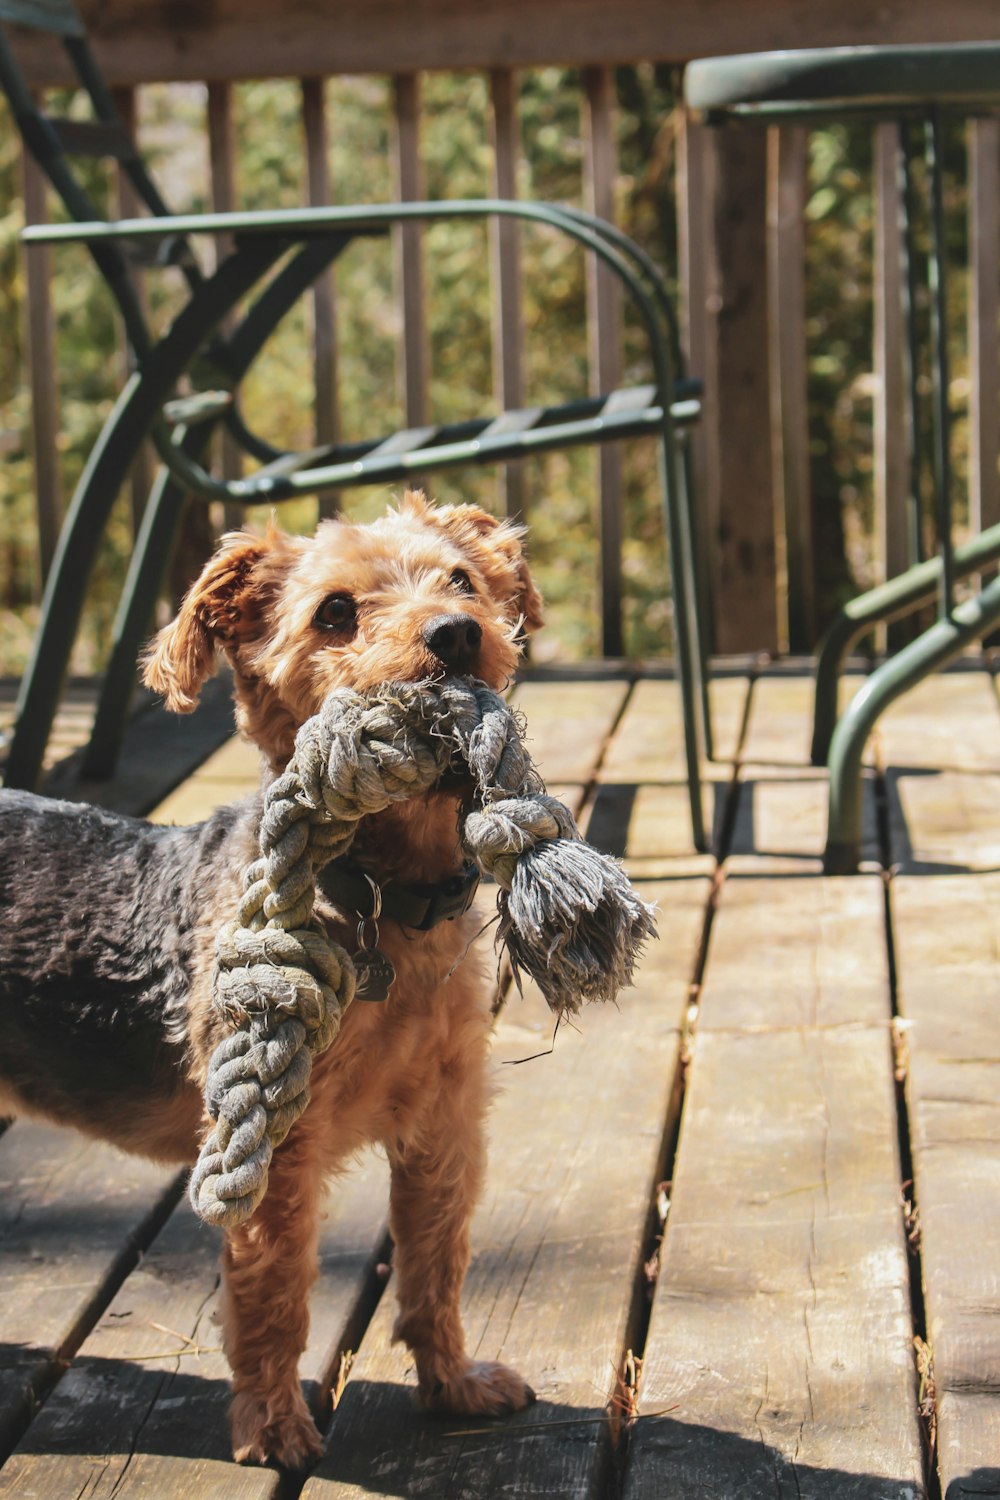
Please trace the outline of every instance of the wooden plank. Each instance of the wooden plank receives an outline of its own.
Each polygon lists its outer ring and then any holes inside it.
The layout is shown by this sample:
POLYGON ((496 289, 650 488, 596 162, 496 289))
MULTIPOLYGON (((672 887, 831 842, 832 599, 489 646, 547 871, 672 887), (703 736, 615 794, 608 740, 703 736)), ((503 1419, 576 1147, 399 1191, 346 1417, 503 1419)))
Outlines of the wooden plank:
MULTIPOLYGON (((92 725, 96 700, 96 683, 91 679, 70 679, 64 690, 46 748, 43 767, 47 771, 72 752, 79 749, 88 741, 92 725)), ((2 767, 7 747, 6 734, 13 728, 15 707, 19 683, 14 678, 0 678, 0 767, 2 767)))
MULTIPOLYGON (((808 764, 814 694, 813 681, 798 662, 766 670, 753 684, 741 762, 739 796, 726 867, 731 874, 778 875, 817 875, 821 873, 828 818, 828 772, 808 764)), ((865 767, 861 864, 862 870, 880 866, 880 849, 873 768, 865 767)), ((841 712, 865 678, 862 674, 850 672, 843 675, 838 693, 841 712)))
POLYGON ((54 768, 44 782, 45 793, 71 800, 86 801, 134 816, 143 815, 159 803, 213 751, 232 735, 234 726, 230 683, 225 675, 205 685, 198 708, 191 717, 171 714, 157 704, 149 704, 130 721, 113 779, 94 781, 79 776, 79 756, 74 756, 54 768))
POLYGON ((1000 723, 993 679, 985 670, 943 672, 919 685, 890 709, 880 722, 878 733, 886 775, 893 860, 899 868, 911 873, 995 868, 1000 860, 1000 723))
MULTIPOLYGON (((598 476, 600 559, 602 616, 602 653, 610 658, 623 655, 621 556, 622 534, 622 458, 619 444, 599 444, 595 458, 598 476)), ((617 159, 614 131, 616 97, 614 69, 605 65, 584 70, 584 198, 586 210, 613 223, 615 217, 615 187, 617 159)), ((590 253, 586 256, 587 278, 587 321, 589 341, 589 382, 592 395, 617 390, 622 384, 622 293, 620 281, 590 253)))
POLYGON ((969 288, 968 333, 971 388, 969 412, 970 430, 969 483, 970 528, 975 532, 1000 522, 1000 478, 997 455, 1000 450, 1000 357, 998 353, 998 320, 1000 316, 1000 126, 996 119, 975 119, 968 122, 970 284, 969 288))
POLYGON ((46 1391, 148 1243, 175 1199, 176 1170, 154 1165, 53 1126, 21 1120, 0 1136, 0 1457, 7 1454, 46 1391))
POLYGON ((805 214, 808 135, 804 126, 776 126, 768 130, 768 305, 772 455, 776 499, 784 517, 779 539, 779 588, 786 596, 786 621, 779 620, 779 638, 783 648, 795 651, 811 650, 817 638, 809 463, 809 437, 805 316, 805 214))
POLYGON ((526 716, 528 748, 545 782, 584 785, 590 782, 629 692, 630 684, 625 677, 590 681, 562 682, 528 680, 518 684, 513 697, 514 706, 526 716))
POLYGON ((714 640, 719 651, 776 650, 778 639, 773 475, 768 444, 760 439, 770 428, 770 404, 767 359, 768 333, 765 301, 759 290, 766 285, 766 134, 754 124, 736 124, 712 133, 713 179, 712 250, 716 291, 710 314, 709 333, 717 348, 710 372, 718 384, 713 395, 719 423, 719 528, 711 540, 712 597, 715 602, 714 640))
MULTIPOLYGON (((791 660, 766 669, 754 681, 741 760, 756 767, 803 768, 809 765, 814 699, 814 686, 809 662, 791 660)), ((849 670, 841 676, 838 694, 838 709, 842 713, 864 679, 864 673, 849 670)))
POLYGON ((906 433, 907 408, 906 337, 902 308, 904 282, 899 153, 900 149, 899 125, 895 122, 883 122, 874 128, 874 175, 876 206, 875 247, 873 272, 875 397, 874 412, 876 538, 879 578, 891 577, 905 570, 910 563, 907 514, 910 480, 910 450, 906 433))
POLYGON ((897 878, 891 886, 900 1011, 906 1024, 907 1092, 917 1201, 928 1342, 932 1351, 938 1419, 938 1460, 942 1492, 949 1496, 1000 1493, 1000 1303, 995 1248, 1000 1239, 1000 1200, 995 1189, 1000 1169, 1000 1119, 997 1108, 997 1082, 1000 1059, 996 1023, 1000 994, 996 956, 1000 943, 1000 876, 996 872, 971 876, 897 878))
MULTIPOLYGON (((318 277, 312 288, 314 398, 314 437, 316 446, 337 442, 341 431, 338 395, 336 307, 333 274, 328 270, 318 277)), ((307 175, 307 201, 310 206, 326 206, 332 202, 329 162, 329 146, 324 79, 316 77, 307 77, 300 80, 307 175)), ((318 499, 320 518, 333 516, 340 506, 336 495, 326 494, 318 499)))
MULTIPOLYGON (((61 529, 63 509, 59 463, 59 416, 54 319, 51 301, 52 254, 48 246, 24 247, 28 374, 31 392, 31 435, 36 497, 39 555, 39 583, 45 583, 61 529)), ((48 222, 46 180, 30 154, 21 151, 25 223, 29 225, 48 222)))
POLYGON ((254 794, 260 789, 263 769, 262 757, 256 747, 236 736, 223 744, 148 814, 152 821, 165 824, 186 825, 204 820, 216 809, 254 794))
MULTIPOLYGON (((562 1031, 552 1054, 507 1070, 491 1119, 492 1153, 485 1194, 473 1227, 473 1260, 463 1300, 467 1345, 474 1357, 509 1361, 531 1381, 539 1403, 497 1426, 462 1417, 432 1423, 415 1412, 409 1397, 406 1352, 390 1345, 393 1309, 383 1300, 364 1339, 332 1427, 329 1453, 303 1491, 303 1500, 342 1500, 363 1495, 492 1497, 595 1496, 602 1493, 609 1447, 604 1407, 629 1338, 651 1204, 663 1158, 664 1126, 669 1130, 679 1035, 703 919, 708 882, 692 881, 644 891, 662 902, 661 941, 650 948, 637 987, 623 997, 620 1009, 588 1009, 574 1031, 562 1031)), ((496 1059, 520 1059, 548 1049, 553 1019, 536 994, 511 1002, 500 1027, 496 1059)))
MULTIPOLYGON (((412 427, 426 424, 428 417, 429 354, 424 294, 423 231, 418 223, 406 223, 395 227, 393 232, 397 293, 401 304, 402 328, 398 372, 399 398, 406 425, 412 427)), ((401 202, 423 197, 423 176, 420 158, 420 91, 418 74, 407 72, 394 76, 394 178, 395 198, 401 202)))
MULTIPOLYGON (((494 292, 493 311, 493 389, 500 410, 520 410, 525 405, 524 376, 524 340, 521 304, 520 226, 513 219, 490 219, 489 230, 494 292)), ((517 170, 520 153, 517 76, 510 68, 498 68, 491 71, 491 104, 490 119, 493 150, 493 193, 497 198, 517 199, 517 170)), ((519 517, 525 512, 526 478, 523 462, 512 462, 503 466, 504 510, 508 517, 519 517)))
MULTIPOLYGON (((180 1494, 198 1495, 199 1500, 276 1500, 283 1482, 275 1470, 237 1466, 231 1459, 227 1417, 229 1375, 217 1325, 219 1235, 204 1228, 185 1201, 126 1282, 0 1475, 0 1494, 20 1497, 83 1494, 108 1500, 180 1494)), ((322 1419, 326 1419, 330 1381, 336 1381, 342 1349, 355 1337, 359 1305, 371 1296, 377 1255, 383 1244, 387 1191, 385 1163, 371 1156, 365 1166, 337 1184, 323 1228, 320 1246, 320 1275, 312 1298, 312 1327, 300 1370, 322 1419)))
MULTIPOLYGON (((711 873, 715 867, 714 854, 697 852, 692 848, 690 803, 686 783, 650 785, 602 780, 597 784, 583 824, 586 838, 597 847, 623 861, 632 880, 674 878, 711 873)), ((703 803, 707 827, 720 828, 730 788, 728 783, 706 782, 703 803)))
MULTIPOLYGON (((822 871, 827 832, 829 794, 827 772, 810 768, 779 773, 769 768, 747 766, 741 771, 738 802, 725 866, 732 875, 819 875, 822 871)), ((881 865, 874 774, 869 768, 863 772, 863 806, 860 869, 867 872, 881 865)))
POLYGON ((713 927, 690 1067, 670 1203, 624 1487, 625 1500, 714 1495, 856 1497, 923 1496, 906 1254, 900 1212, 889 994, 881 883, 875 877, 846 880, 736 880, 725 883, 713 927))
MULTIPOLYGON (((692 848, 688 790, 684 770, 676 684, 663 679, 643 679, 636 685, 602 763, 586 823, 586 837, 597 846, 623 860, 633 879, 675 878, 712 872, 716 863, 712 855, 696 853, 692 848)), ((706 768, 703 801, 706 824, 718 831, 722 827, 731 786, 732 765, 748 687, 741 676, 712 679, 713 716, 717 729, 718 759, 706 768)))
MULTIPOLYGON (((304 0, 293 0, 276 16, 272 0, 219 0, 211 7, 163 7, 154 0, 82 0, 80 8, 93 32, 99 57, 112 82, 131 83, 159 79, 277 77, 432 68, 452 69, 580 64, 596 60, 628 64, 641 58, 680 60, 707 54, 781 48, 794 36, 796 46, 995 40, 995 18, 978 0, 962 0, 946 9, 924 0, 874 10, 868 0, 843 0, 843 4, 802 7, 800 0, 777 0, 765 6, 740 0, 718 0, 709 8, 700 0, 675 0, 666 13, 660 0, 629 0, 613 8, 599 0, 553 0, 546 6, 526 7, 522 0, 483 0, 475 6, 456 6, 453 0, 345 0, 338 6, 336 27, 317 24, 315 9, 304 0)), ((34 79, 67 83, 69 71, 45 38, 31 38, 23 47, 34 79)))
MULTIPOLYGON (((677 683, 672 678, 648 676, 637 682, 629 703, 627 716, 609 749, 602 769, 602 779, 653 783, 679 780, 685 776, 685 767, 680 697, 677 683)), ((740 675, 713 678, 710 684, 711 711, 716 737, 716 759, 702 768, 707 780, 729 780, 747 694, 746 678, 740 675)))

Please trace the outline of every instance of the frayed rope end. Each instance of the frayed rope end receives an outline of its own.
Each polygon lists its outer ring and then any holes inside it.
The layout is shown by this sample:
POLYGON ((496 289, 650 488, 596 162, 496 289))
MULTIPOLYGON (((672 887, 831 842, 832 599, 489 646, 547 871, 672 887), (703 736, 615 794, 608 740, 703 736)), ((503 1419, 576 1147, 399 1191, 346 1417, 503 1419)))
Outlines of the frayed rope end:
POLYGON ((640 900, 619 863, 582 840, 562 838, 541 843, 520 858, 509 892, 501 892, 499 903, 501 918, 496 941, 506 947, 519 988, 523 972, 536 982, 551 1009, 559 1014, 576 1012, 585 1001, 614 1001, 622 989, 632 985, 635 966, 647 941, 657 936, 654 907, 640 900))

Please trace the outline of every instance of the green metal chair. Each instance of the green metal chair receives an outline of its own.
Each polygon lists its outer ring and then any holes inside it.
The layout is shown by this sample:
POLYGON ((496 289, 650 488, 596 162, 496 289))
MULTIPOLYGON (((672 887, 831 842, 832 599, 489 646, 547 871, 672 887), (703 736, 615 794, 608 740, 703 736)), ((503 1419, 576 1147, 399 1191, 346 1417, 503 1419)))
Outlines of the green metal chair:
POLYGON ((694 843, 705 848, 698 757, 710 752, 706 687, 698 621, 690 509, 680 431, 699 416, 699 384, 684 377, 672 305, 654 263, 613 225, 579 211, 547 204, 486 199, 171 217, 114 105, 70 0, 0 0, 0 80, 23 138, 67 208, 73 223, 30 227, 23 236, 27 243, 83 242, 118 303, 135 367, 102 431, 71 502, 45 591, 35 651, 21 686, 5 777, 8 787, 36 785, 100 535, 139 446, 151 437, 162 464, 146 509, 114 626, 114 643, 83 768, 88 777, 110 775, 122 736, 140 642, 146 634, 187 495, 239 504, 271 503, 369 484, 386 484, 467 463, 497 463, 552 449, 646 435, 657 440, 671 568, 677 657, 694 843), (619 278, 647 334, 652 382, 552 407, 523 410, 302 451, 283 451, 248 429, 239 409, 238 386, 278 321, 353 239, 384 234, 401 222, 494 217, 546 224, 590 251, 619 278), (15 53, 19 26, 50 33, 62 44, 94 110, 91 122, 60 120, 42 114, 26 84, 15 53), (69 163, 74 154, 114 158, 126 174, 151 217, 111 223, 94 206, 69 163), (175 265, 187 281, 188 302, 161 338, 153 338, 130 277, 134 265, 175 265), (209 439, 221 425, 256 466, 244 479, 214 477, 203 462, 209 439), (200 235, 228 235, 233 247, 211 275, 201 272, 191 241, 200 235), (233 309, 261 287, 234 329, 225 328, 233 309), (177 397, 180 377, 191 377, 197 394, 177 397))
POLYGON ((904 280, 904 312, 909 338, 911 486, 910 509, 911 565, 906 571, 851 601, 832 622, 818 651, 812 760, 830 768, 830 803, 824 866, 829 873, 850 873, 858 867, 861 832, 861 771, 865 744, 880 715, 900 696, 989 632, 1000 618, 1000 579, 990 582, 977 596, 956 605, 954 584, 1000 560, 1000 525, 988 528, 962 547, 953 545, 948 356, 946 332, 947 262, 943 222, 942 133, 947 115, 995 114, 1000 107, 1000 44, 812 49, 704 59, 689 64, 685 77, 685 99, 690 111, 710 124, 739 119, 767 124, 838 119, 899 119, 902 229, 909 274, 904 280), (929 352, 933 386, 931 454, 921 455, 917 418, 917 365, 912 315, 914 251, 911 213, 912 173, 918 154, 913 131, 920 126, 930 199, 930 240, 927 277, 930 296, 929 352), (840 673, 850 649, 875 625, 908 616, 937 597, 938 621, 874 670, 838 721, 837 694, 840 673), (939 555, 926 561, 921 557, 918 499, 921 459, 930 467, 939 555))

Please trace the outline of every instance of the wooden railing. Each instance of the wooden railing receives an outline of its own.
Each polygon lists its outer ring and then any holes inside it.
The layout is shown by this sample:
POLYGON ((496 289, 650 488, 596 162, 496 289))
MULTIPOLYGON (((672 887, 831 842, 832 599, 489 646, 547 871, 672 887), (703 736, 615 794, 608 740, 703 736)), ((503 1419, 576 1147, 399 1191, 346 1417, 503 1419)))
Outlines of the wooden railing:
MULTIPOLYGON (((810 647, 821 625, 810 492, 804 257, 808 138, 803 127, 706 129, 683 121, 678 128, 677 207, 683 320, 692 370, 706 379, 704 423, 694 442, 701 566, 713 607, 713 643, 721 651, 810 647)), ((119 88, 123 111, 134 114, 134 88, 157 74, 189 78, 204 58, 216 73, 207 85, 212 204, 223 209, 235 202, 232 81, 304 61, 309 46, 286 19, 268 51, 264 15, 247 18, 241 49, 225 52, 239 20, 226 6, 205 48, 178 49, 165 34, 140 35, 142 19, 119 0, 120 26, 98 16, 95 43, 119 88)), ((905 431, 905 342, 899 320, 900 270, 892 125, 875 129, 874 173, 878 228, 873 269, 875 547, 877 573, 894 572, 907 562, 907 518, 911 486, 905 431)), ((969 240, 970 522, 975 527, 1000 517, 998 488, 997 263, 997 124, 986 119, 969 124, 969 240)), ((502 45, 509 6, 485 7, 476 44, 438 6, 429 4, 413 60, 433 66, 483 66, 490 80, 493 193, 515 195, 519 146, 517 74, 504 57, 528 65, 596 46, 596 20, 586 6, 553 6, 527 23, 527 40, 502 45), (570 29, 580 11, 580 37, 556 37, 560 13, 570 29)), ((50 301, 51 256, 39 248, 29 254, 27 286, 40 543, 43 560, 50 556, 62 507, 55 453, 58 418, 50 301)), ((615 214, 615 68, 628 42, 604 27, 606 61, 582 68, 583 202, 599 214, 615 214)), ((421 230, 410 226, 398 235, 396 288, 402 311, 399 357, 400 402, 408 425, 427 420, 429 369, 421 230)), ((517 405, 524 397, 524 336, 520 312, 519 232, 506 223, 492 240, 494 384, 498 400, 517 405)), ((610 446, 600 451, 598 480, 604 652, 621 654, 622 473, 620 453, 610 446)), ((394 186, 401 199, 422 195, 420 72, 396 71, 392 75, 394 186)), ((586 285, 591 382, 595 390, 616 386, 622 374, 621 307, 610 283, 592 267, 586 285)), ((336 304, 329 276, 318 283, 313 297, 316 436, 325 441, 338 434, 336 304)), ((312 72, 300 80, 308 202, 331 201, 324 80, 312 72)), ((783 35, 740 14, 735 33, 741 45, 768 45, 851 39, 848 26, 836 36, 783 35)), ((424 6, 389 7, 397 27, 385 52, 389 63, 403 55, 424 6)), ((370 67, 360 16, 347 7, 344 38, 346 67, 370 67)), ((44 215, 38 172, 25 163, 25 209, 29 221, 44 215)), ((627 3, 620 14, 634 45, 651 45, 647 19, 627 3)), ((934 34, 931 8, 915 4, 905 24, 917 40, 934 34)), ((516 513, 524 506, 523 477, 513 465, 505 476, 507 506, 516 513)), ((696 37, 696 6, 678 11, 685 52, 696 37)), ((318 64, 339 54, 328 36, 314 48, 318 64)), ((304 11, 297 26, 316 26, 315 15, 304 11)), ((980 23, 965 17, 963 36, 980 23)))

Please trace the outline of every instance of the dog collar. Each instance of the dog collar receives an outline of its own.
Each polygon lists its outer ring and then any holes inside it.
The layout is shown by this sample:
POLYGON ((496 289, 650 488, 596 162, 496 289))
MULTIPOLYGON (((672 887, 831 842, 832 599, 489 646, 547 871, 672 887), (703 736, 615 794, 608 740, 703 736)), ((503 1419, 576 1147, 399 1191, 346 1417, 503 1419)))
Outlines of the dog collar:
POLYGON ((376 890, 381 892, 380 916, 415 930, 426 931, 443 921, 463 915, 471 905, 480 881, 479 868, 471 862, 466 863, 460 872, 438 883, 407 883, 391 881, 379 887, 361 868, 341 859, 327 864, 317 877, 317 886, 331 902, 342 910, 357 913, 362 919, 376 915, 376 890))

